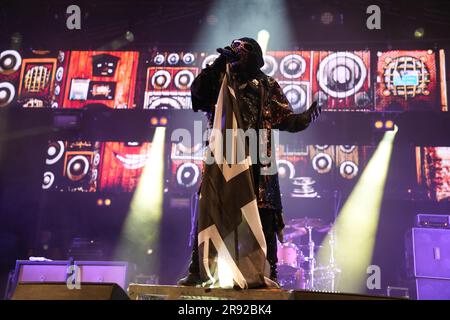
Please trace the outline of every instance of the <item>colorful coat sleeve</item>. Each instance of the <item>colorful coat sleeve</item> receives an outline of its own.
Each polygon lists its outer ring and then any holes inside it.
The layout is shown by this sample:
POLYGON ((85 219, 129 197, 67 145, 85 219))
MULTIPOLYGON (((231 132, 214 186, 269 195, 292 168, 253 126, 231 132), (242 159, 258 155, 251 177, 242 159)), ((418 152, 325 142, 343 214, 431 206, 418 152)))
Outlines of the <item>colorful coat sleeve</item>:
POLYGON ((295 114, 292 109, 289 103, 280 86, 273 78, 269 78, 269 93, 268 97, 269 101, 270 111, 272 115, 272 127, 283 131, 294 132, 302 131, 308 127, 310 123, 310 117, 306 112, 301 114, 295 114))

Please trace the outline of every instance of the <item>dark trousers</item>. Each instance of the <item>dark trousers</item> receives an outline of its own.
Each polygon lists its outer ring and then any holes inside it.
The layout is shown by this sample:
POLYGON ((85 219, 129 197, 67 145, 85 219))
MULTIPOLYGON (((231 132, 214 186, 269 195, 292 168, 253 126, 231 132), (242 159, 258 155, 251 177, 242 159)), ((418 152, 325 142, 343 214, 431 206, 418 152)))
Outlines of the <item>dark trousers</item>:
MULTIPOLYGON (((277 247, 276 224, 276 211, 269 209, 261 209, 260 207, 259 212, 267 247, 267 259, 270 265, 271 272, 270 277, 275 280, 277 276, 277 247)), ((195 233, 195 238, 193 244, 192 252, 191 261, 189 268, 190 273, 198 274, 199 272, 198 236, 197 229, 195 233)))

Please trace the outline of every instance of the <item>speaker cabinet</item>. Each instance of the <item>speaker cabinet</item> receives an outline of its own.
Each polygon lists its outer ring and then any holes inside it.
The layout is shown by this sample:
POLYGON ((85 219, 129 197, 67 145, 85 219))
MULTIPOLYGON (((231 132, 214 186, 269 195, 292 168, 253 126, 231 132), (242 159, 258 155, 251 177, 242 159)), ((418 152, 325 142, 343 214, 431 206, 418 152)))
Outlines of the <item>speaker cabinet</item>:
POLYGON ((120 261, 74 261, 75 270, 79 270, 77 271, 80 272, 80 279, 83 284, 84 282, 91 283, 115 283, 120 286, 124 290, 126 290, 129 282, 128 275, 128 263, 120 261))
POLYGON ((129 300, 128 296, 123 289, 116 284, 106 283, 99 284, 89 283, 81 283, 80 289, 69 289, 66 283, 31 283, 20 283, 18 284, 12 297, 12 300, 129 300))
POLYGON ((444 279, 420 278, 416 278, 413 283, 412 293, 414 298, 418 300, 450 300, 450 280, 444 279))
POLYGON ((433 278, 450 280, 450 230, 446 229, 422 228, 413 228, 406 234, 406 254, 408 273, 409 277, 433 278))

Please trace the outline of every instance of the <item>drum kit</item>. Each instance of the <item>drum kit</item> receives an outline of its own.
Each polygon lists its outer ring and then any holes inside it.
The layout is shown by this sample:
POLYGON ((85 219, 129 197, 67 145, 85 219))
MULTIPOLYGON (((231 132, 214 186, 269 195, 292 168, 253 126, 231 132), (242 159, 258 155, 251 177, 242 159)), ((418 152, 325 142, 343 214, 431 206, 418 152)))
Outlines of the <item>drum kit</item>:
POLYGON ((283 243, 279 244, 277 253, 278 261, 278 276, 280 284, 283 288, 290 289, 313 290, 334 292, 336 279, 340 271, 336 266, 334 254, 335 242, 335 236, 331 224, 327 224, 321 219, 304 217, 306 218, 294 219, 289 221, 284 230, 285 234, 283 243), (317 261, 317 251, 324 247, 316 245, 313 240, 313 232, 324 235, 329 234, 327 243, 323 245, 329 246, 329 257, 327 263, 323 265, 317 261), (306 243, 302 240, 306 238, 306 243))

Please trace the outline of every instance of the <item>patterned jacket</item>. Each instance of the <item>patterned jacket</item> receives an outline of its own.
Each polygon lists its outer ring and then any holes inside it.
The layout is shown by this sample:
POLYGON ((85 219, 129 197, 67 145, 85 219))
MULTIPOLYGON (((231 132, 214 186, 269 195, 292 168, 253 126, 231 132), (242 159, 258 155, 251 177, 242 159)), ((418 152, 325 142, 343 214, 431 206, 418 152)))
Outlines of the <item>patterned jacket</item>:
MULTIPOLYGON (((268 157, 275 149, 271 140, 270 130, 277 129, 292 132, 297 132, 306 129, 311 121, 306 114, 294 114, 285 95, 276 80, 260 71, 255 75, 248 77, 236 74, 232 74, 238 98, 244 129, 266 129, 268 133, 267 149, 268 157)), ((191 87, 191 94, 193 110, 206 112, 211 126, 214 118, 214 111, 224 73, 214 64, 203 69, 194 81, 191 87)), ((259 208, 274 210, 281 213, 282 209, 278 174, 270 175, 259 175, 260 169, 262 165, 258 163, 253 166, 256 196, 259 208)))

